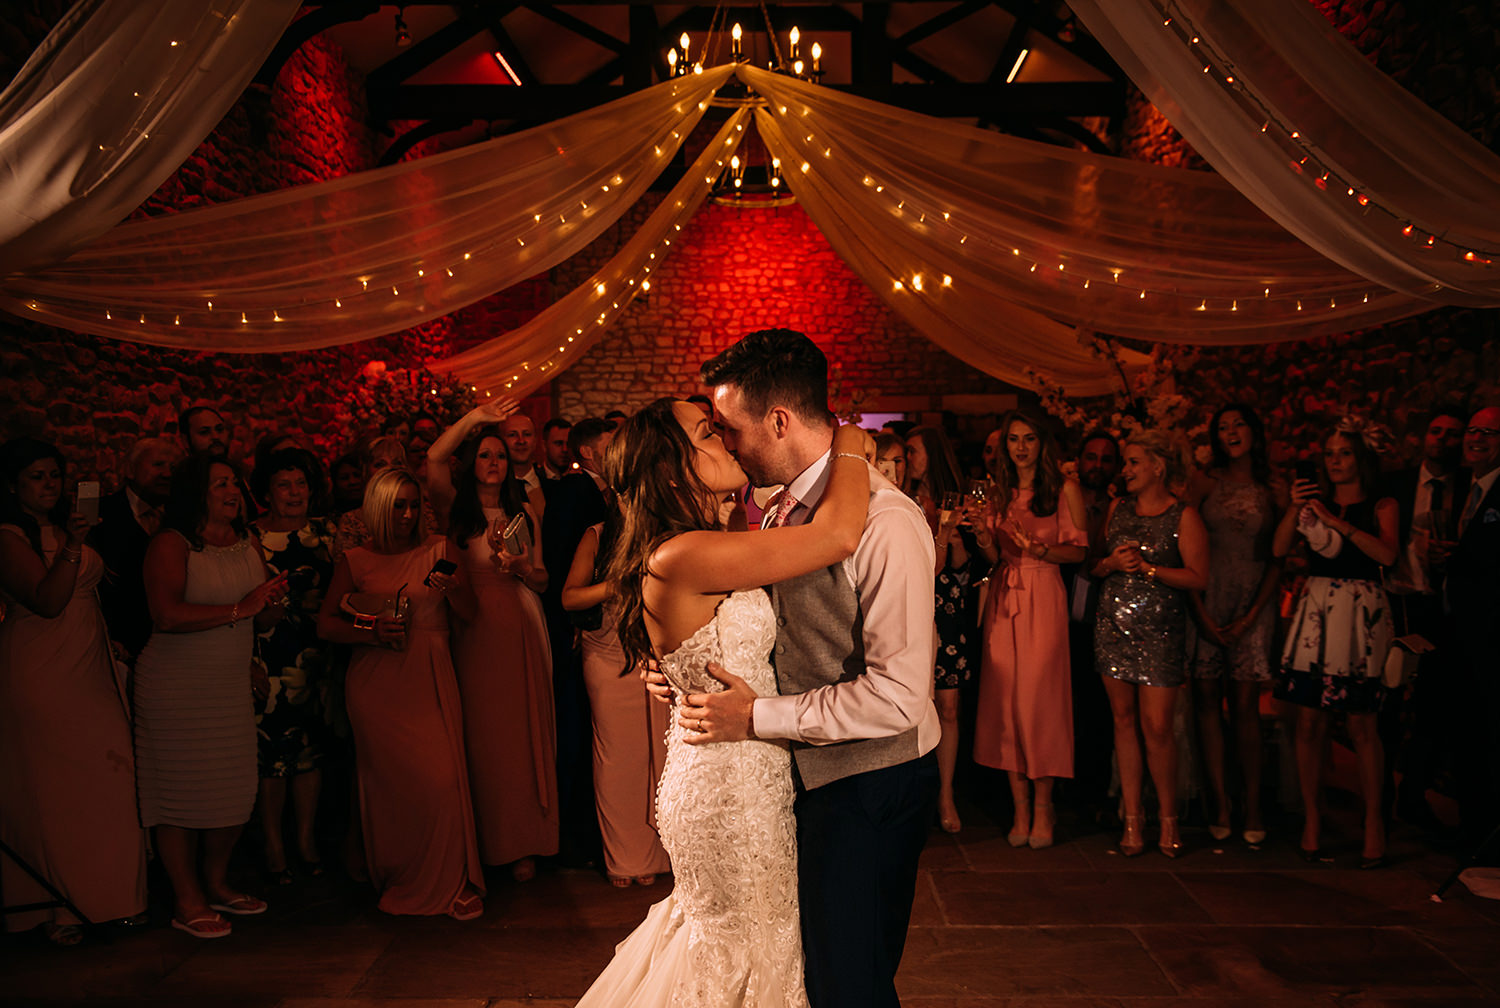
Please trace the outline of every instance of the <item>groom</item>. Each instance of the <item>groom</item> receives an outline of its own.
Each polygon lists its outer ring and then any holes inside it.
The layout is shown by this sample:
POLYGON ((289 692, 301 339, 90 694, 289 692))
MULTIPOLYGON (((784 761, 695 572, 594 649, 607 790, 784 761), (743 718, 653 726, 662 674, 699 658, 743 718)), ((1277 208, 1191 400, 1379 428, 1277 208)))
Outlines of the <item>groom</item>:
MULTIPOLYGON (((812 1008, 885 1008, 899 1005, 894 983, 908 927, 919 857, 936 803, 937 771, 933 751, 941 733, 932 695, 934 653, 933 540, 922 511, 871 469, 872 494, 862 541, 850 560, 771 587, 778 626, 774 663, 780 696, 759 698, 738 678, 712 665, 712 673, 729 686, 724 692, 686 696, 679 716, 695 743, 761 738, 791 740, 797 793, 800 898, 807 989, 812 1008)), ((786 485, 767 506, 765 526, 808 521, 826 487, 835 420, 827 406, 827 360, 804 334, 780 329, 752 333, 703 365, 702 381, 713 389, 714 413, 725 443, 756 486, 786 485)))

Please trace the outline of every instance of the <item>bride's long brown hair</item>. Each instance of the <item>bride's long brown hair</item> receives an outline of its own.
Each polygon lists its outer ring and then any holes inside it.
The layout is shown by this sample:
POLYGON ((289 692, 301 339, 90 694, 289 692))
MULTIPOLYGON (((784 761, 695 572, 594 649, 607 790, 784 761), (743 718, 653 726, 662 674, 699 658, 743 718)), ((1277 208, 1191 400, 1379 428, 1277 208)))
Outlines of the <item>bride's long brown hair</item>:
POLYGON ((643 593, 650 558, 663 543, 682 532, 714 528, 715 516, 705 504, 713 497, 694 469, 695 450, 673 411, 674 398, 666 397, 656 400, 621 423, 605 454, 603 476, 619 497, 620 527, 609 557, 607 575, 620 606, 618 633, 626 659, 625 673, 631 673, 639 662, 655 657, 645 622, 647 610, 643 593))

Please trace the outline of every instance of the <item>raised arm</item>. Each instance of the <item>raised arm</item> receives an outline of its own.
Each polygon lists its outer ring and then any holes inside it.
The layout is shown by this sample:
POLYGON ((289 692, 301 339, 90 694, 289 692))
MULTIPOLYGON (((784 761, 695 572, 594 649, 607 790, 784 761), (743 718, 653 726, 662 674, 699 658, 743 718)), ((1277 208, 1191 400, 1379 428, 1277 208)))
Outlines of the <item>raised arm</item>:
POLYGON ((810 522, 802 525, 788 525, 755 533, 700 531, 684 533, 665 543, 652 558, 652 573, 687 593, 718 594, 767 585, 829 566, 851 556, 860 543, 869 504, 871 470, 862 453, 862 430, 850 424, 835 431, 827 485, 810 522))
POLYGON ((516 411, 517 405, 513 399, 501 398, 486 401, 473 409, 444 431, 430 447, 427 454, 426 489, 439 515, 445 515, 451 506, 454 493, 449 462, 454 453, 475 428, 499 422, 516 411))
POLYGON ((39 616, 53 618, 62 613, 73 593, 82 557, 81 552, 88 526, 83 516, 75 513, 70 518, 65 542, 57 551, 50 566, 35 552, 18 527, 8 526, 0 531, 0 585, 6 593, 39 616))

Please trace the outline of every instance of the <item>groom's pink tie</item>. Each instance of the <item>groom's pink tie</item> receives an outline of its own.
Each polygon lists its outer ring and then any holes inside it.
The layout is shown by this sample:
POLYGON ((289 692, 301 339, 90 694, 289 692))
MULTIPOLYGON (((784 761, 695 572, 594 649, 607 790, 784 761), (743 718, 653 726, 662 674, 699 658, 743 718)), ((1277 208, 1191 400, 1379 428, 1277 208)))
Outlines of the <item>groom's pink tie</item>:
POLYGON ((785 525, 791 512, 799 502, 793 497, 789 491, 784 491, 778 502, 777 508, 771 524, 773 528, 785 525))

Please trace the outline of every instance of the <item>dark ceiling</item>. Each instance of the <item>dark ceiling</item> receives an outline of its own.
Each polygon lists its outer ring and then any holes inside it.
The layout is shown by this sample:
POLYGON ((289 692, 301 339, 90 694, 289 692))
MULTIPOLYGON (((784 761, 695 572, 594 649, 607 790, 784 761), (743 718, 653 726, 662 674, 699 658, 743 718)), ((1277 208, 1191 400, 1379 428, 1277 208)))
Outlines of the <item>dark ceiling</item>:
POLYGON ((365 76, 372 124, 395 138, 383 160, 396 161, 415 143, 434 137, 448 147, 522 129, 590 108, 662 80, 669 74, 666 53, 684 32, 692 38, 691 58, 713 65, 730 59, 730 25, 743 25, 745 55, 762 66, 774 58, 768 25, 783 56, 791 27, 799 28, 804 58, 815 41, 823 48, 821 84, 930 115, 956 118, 1019 136, 1110 152, 1124 108, 1127 81, 1118 67, 1057 0, 907 0, 853 4, 801 3, 701 6, 607 0, 563 3, 480 0, 441 3, 419 0, 400 5, 354 0, 309 0, 261 71, 260 82, 268 83, 303 42, 325 32, 365 76), (1024 49, 1027 57, 1009 82, 1024 49))

